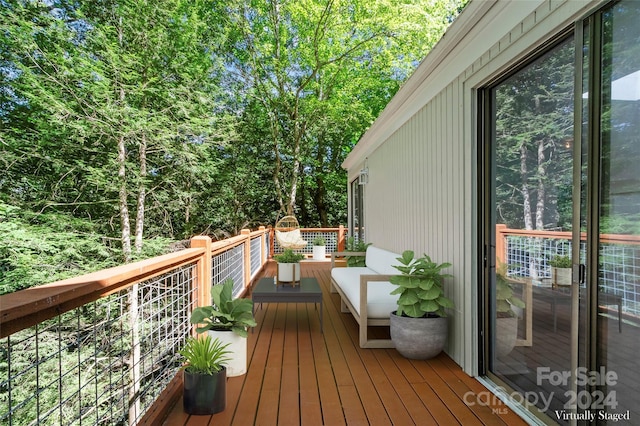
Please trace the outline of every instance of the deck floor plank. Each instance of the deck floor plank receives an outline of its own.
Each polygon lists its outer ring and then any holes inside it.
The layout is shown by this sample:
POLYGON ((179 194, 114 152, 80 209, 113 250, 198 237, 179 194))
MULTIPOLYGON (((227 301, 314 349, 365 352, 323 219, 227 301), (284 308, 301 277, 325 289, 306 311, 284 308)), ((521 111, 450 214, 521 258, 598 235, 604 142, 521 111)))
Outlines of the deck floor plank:
MULTIPOLYGON (((407 379, 403 371, 400 370, 394 360, 390 349, 383 351, 376 351, 376 356, 380 364, 388 378, 390 389, 394 390, 411 420, 415 424, 433 425, 437 423, 426 407, 424 401, 416 393, 407 379)), ((414 371, 417 375, 417 371, 411 366, 410 370, 414 371)))
MULTIPOLYGON (((302 275, 317 277, 323 292, 324 331, 320 332, 319 305, 297 303, 278 303, 256 306, 257 325, 248 337, 248 371, 245 375, 227 379, 227 409, 213 416, 189 416, 183 413, 181 399, 174 405, 164 425, 277 425, 412 425, 462 424, 479 425, 526 425, 524 421, 499 401, 487 406, 464 404, 465 395, 471 392, 475 396, 488 391, 481 383, 465 374, 445 353, 433 360, 419 361, 405 359, 392 349, 361 349, 358 345, 358 327, 351 315, 340 312, 340 301, 338 295, 330 293, 330 270, 328 262, 304 262, 302 275)), ((276 266, 271 262, 261 274, 272 277, 276 266)), ((389 334, 384 327, 372 327, 370 332, 384 336, 389 334)))
POLYGON ((318 379, 315 366, 316 362, 314 355, 311 337, 312 333, 318 333, 314 329, 313 324, 317 323, 315 319, 318 315, 315 305, 307 304, 300 304, 299 309, 307 311, 306 318, 308 320, 300 324, 298 339, 298 349, 300 364, 300 416, 301 424, 307 425, 322 424, 322 415, 318 379))

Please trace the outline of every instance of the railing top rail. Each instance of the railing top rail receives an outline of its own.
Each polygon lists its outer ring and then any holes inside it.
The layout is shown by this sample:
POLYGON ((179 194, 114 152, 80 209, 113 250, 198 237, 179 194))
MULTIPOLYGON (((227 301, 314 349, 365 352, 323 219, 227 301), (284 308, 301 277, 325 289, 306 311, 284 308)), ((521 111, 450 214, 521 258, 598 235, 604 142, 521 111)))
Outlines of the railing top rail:
POLYGON ((234 247, 242 244, 246 241, 247 237, 252 238, 262 235, 269 232, 269 229, 263 229, 265 228, 250 232, 244 233, 233 237, 227 238, 223 240, 212 242, 211 246, 212 254, 214 256, 222 252, 234 247))
MULTIPOLYGON (((500 233, 504 235, 521 236, 554 239, 566 239, 570 240, 572 237, 572 233, 568 231, 531 230, 506 228, 506 226, 497 225, 496 228, 500 233)), ((600 234, 600 241, 604 243, 612 243, 640 245, 640 235, 616 234, 600 234)), ((586 240, 586 232, 581 232, 581 240, 586 240)))
POLYGON ((193 263, 204 254, 204 248, 191 248, 141 261, 110 268, 40 286, 34 287, 0 296, 0 339, 75 308, 91 302, 139 282, 149 279, 181 266, 193 263))
MULTIPOLYGON (((135 284, 162 274, 176 268, 196 262, 207 251, 202 247, 197 247, 99 271, 39 286, 0 296, 0 339, 51 318, 135 284)), ((215 255, 247 242, 247 237, 252 238, 271 232, 271 228, 262 227, 255 231, 245 231, 240 235, 211 243, 211 254, 215 255)), ((332 228, 304 228, 308 232, 337 231, 347 228, 341 227, 332 228)))
POLYGON ((250 237, 254 237, 262 235, 270 232, 270 229, 265 227, 261 226, 260 229, 253 231, 252 231, 249 233, 250 237))
POLYGON ((339 227, 319 228, 309 228, 301 227, 300 230, 302 232, 334 232, 342 230, 347 231, 347 227, 339 227))

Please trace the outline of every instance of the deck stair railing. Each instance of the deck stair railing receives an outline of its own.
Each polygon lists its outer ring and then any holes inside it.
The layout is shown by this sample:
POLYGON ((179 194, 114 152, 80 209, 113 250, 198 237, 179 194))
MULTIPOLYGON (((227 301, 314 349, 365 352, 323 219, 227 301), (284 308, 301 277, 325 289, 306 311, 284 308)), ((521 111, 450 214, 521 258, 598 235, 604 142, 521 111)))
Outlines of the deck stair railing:
POLYGON ((240 296, 268 260, 269 231, 262 228, 253 232, 245 230, 239 236, 213 243, 208 237, 196 237, 191 240, 191 248, 174 253, 0 296, 0 425, 65 425, 69 424, 100 425, 154 424, 163 414, 158 400, 173 397, 180 381, 179 371, 181 364, 178 352, 194 328, 188 323, 193 307, 210 304, 210 285, 234 278, 236 296, 240 296))

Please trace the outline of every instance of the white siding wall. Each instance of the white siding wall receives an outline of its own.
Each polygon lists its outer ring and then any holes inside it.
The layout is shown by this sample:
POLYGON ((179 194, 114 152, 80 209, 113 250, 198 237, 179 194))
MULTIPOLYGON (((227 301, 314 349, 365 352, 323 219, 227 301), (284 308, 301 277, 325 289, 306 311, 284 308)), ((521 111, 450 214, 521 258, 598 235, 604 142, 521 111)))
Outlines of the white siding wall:
POLYGON ((436 262, 450 262, 454 265, 447 271, 455 276, 447 282, 446 293, 457 305, 450 318, 450 338, 447 353, 471 375, 477 375, 478 346, 477 305, 477 265, 479 258, 477 251, 477 123, 476 90, 536 49, 593 7, 595 3, 548 1, 499 2, 473 27, 464 29, 466 36, 445 56, 438 54, 440 64, 429 64, 428 59, 420 66, 429 68, 426 74, 419 77, 419 83, 410 80, 411 92, 398 92, 406 101, 393 100, 378 121, 363 138, 347 163, 350 177, 354 177, 367 160, 370 181, 365 188, 365 207, 366 241, 396 252, 411 249, 418 255, 427 252, 436 262), (411 118, 399 120, 403 115, 411 118))
MULTIPOLYGON (((446 294, 453 299, 456 305, 456 314, 451 316, 452 335, 464 335, 464 329, 461 317, 464 306, 464 292, 469 290, 469 286, 459 284, 467 282, 465 267, 465 251, 459 248, 472 246, 473 241, 465 230, 469 195, 464 180, 464 170, 474 167, 469 150, 465 150, 461 126, 451 124, 462 121, 462 104, 459 100, 461 82, 457 79, 414 116, 368 158, 369 174, 369 183, 366 187, 366 205, 367 241, 400 253, 406 249, 414 250, 417 256, 426 253, 436 262, 449 262, 454 265, 446 271, 455 275, 458 286, 449 281, 446 294)), ((462 341, 452 338, 447 352, 454 358, 462 357, 462 341)))

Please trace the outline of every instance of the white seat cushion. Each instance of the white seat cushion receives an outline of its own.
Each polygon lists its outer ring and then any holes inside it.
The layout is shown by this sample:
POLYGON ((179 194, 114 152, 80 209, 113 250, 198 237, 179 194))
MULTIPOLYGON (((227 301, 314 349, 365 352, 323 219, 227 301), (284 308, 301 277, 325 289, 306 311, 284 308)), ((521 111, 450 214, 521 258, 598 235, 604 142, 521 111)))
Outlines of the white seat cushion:
POLYGON ((302 239, 300 229, 290 231, 280 231, 276 230, 276 235, 278 240, 280 244, 284 246, 299 245, 305 245, 308 243, 302 239))
MULTIPOLYGON (((397 287, 389 282, 376 281, 368 283, 367 298, 367 304, 368 318, 375 319, 389 318, 391 312, 397 310, 397 296, 389 294, 397 287)), ((350 267, 346 268, 333 268, 331 272, 332 277, 347 298, 354 307, 359 316, 360 314, 360 304, 359 300, 360 286, 360 275, 369 274, 376 275, 376 272, 367 267, 350 267)))

